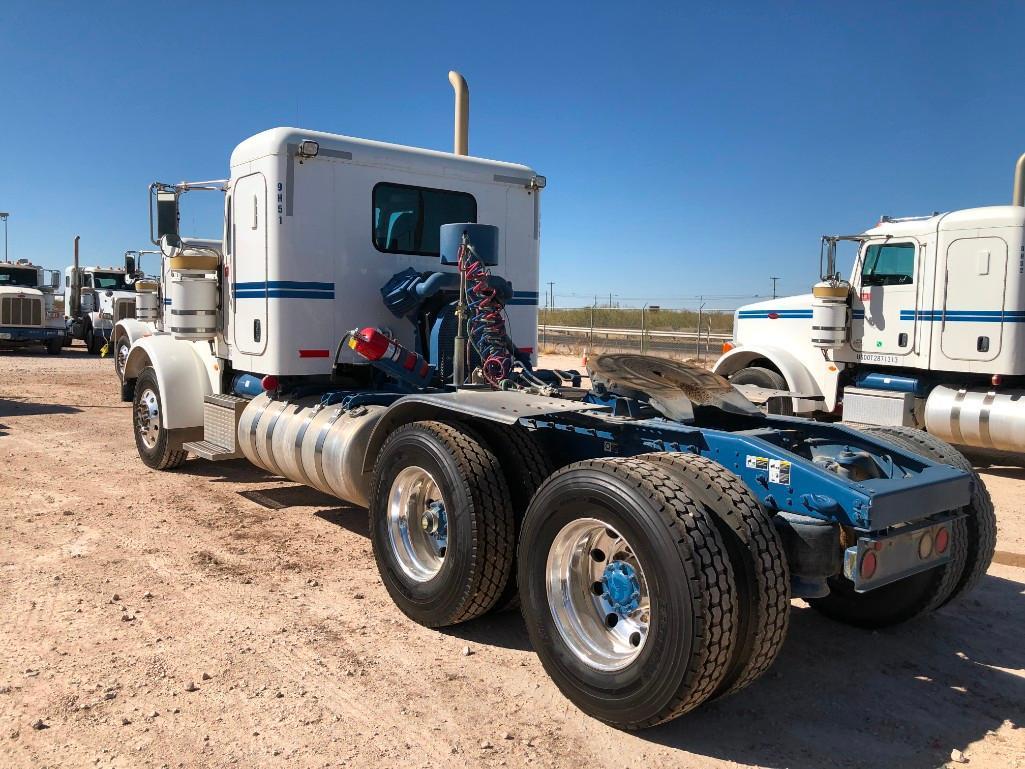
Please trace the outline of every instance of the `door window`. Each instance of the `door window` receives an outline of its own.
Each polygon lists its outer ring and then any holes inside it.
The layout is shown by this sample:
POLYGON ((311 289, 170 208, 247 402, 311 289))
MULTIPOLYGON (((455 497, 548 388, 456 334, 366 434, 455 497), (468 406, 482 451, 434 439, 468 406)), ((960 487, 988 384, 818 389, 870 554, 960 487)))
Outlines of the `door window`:
POLYGON ((915 243, 870 244, 866 250, 861 274, 863 287, 874 286, 909 285, 913 284, 915 253, 915 243))

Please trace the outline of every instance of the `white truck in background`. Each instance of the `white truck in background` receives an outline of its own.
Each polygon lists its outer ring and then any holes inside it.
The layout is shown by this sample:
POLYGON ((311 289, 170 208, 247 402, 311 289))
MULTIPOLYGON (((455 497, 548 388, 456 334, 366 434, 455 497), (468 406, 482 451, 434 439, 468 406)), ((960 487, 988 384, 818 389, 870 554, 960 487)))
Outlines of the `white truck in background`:
POLYGON ((148 279, 137 269, 136 258, 140 252, 126 251, 124 264, 119 267, 81 266, 79 260, 79 238, 75 237, 74 263, 65 269, 64 285, 65 297, 64 302, 68 338, 83 340, 91 354, 100 354, 113 338, 115 325, 122 320, 136 318, 138 303, 142 294, 148 319, 155 320, 156 298, 160 288, 154 279, 148 279))
POLYGON ((10 349, 40 346, 45 347, 49 355, 59 355, 64 341, 64 328, 63 313, 55 303, 55 293, 59 285, 59 273, 34 264, 25 258, 14 262, 0 262, 0 349, 10 349))
POLYGON ((740 307, 735 314, 734 338, 712 369, 733 382, 789 392, 769 402, 772 411, 841 419, 849 423, 923 428, 951 444, 998 452, 1025 453, 1025 154, 1017 162, 1012 204, 975 208, 911 218, 882 217, 876 226, 859 235, 823 237, 820 258, 821 280, 810 294, 766 301, 740 307), (836 268, 837 245, 851 243, 857 252, 849 279, 842 279, 836 268))

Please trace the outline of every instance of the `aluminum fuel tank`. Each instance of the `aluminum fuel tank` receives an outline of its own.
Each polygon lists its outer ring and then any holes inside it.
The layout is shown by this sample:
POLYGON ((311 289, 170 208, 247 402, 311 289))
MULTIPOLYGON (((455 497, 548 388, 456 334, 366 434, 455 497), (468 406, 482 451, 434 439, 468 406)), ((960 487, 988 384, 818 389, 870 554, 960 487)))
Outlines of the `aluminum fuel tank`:
POLYGON ((367 506, 367 479, 362 472, 364 454, 372 431, 386 408, 374 404, 347 410, 339 406, 321 406, 317 397, 290 401, 275 399, 263 394, 251 400, 241 415, 238 428, 238 445, 248 460, 266 470, 361 506, 367 506))
POLYGON ((941 384, 931 391, 926 402, 925 411, 926 428, 929 432, 950 443, 1013 452, 1025 452, 1025 390, 997 390, 990 388, 961 388, 941 384))

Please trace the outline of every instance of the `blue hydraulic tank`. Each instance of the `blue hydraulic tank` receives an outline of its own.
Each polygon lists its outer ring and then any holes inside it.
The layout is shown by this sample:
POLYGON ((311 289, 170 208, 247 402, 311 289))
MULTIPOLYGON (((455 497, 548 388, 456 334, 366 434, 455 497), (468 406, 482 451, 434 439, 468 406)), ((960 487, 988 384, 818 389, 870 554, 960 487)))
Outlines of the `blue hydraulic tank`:
POLYGON ((441 264, 448 265, 458 265, 458 253, 464 233, 468 236, 469 241, 477 253, 482 263, 486 266, 494 266, 498 264, 499 233, 498 227, 492 225, 473 223, 453 223, 440 226, 440 240, 441 264))

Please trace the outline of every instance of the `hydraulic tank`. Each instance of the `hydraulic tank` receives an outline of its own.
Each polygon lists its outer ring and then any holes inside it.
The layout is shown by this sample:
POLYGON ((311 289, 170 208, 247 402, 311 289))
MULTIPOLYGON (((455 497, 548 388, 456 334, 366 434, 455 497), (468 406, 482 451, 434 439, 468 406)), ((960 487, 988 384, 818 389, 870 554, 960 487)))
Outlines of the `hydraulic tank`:
POLYGON ((215 274, 193 273, 172 273, 170 284, 170 315, 165 320, 166 327, 174 336, 184 339, 212 339, 216 332, 217 292, 217 279, 215 274))
POLYGON ((458 265, 458 252, 464 232, 483 264, 487 266, 494 266, 498 265, 499 232, 498 228, 492 225, 473 223, 451 223, 440 226, 440 248, 441 256, 440 263, 444 265, 458 265))
POLYGON ((984 388, 960 388, 940 384, 929 393, 925 408, 926 429, 931 433, 953 444, 1015 452, 1025 451, 1025 390, 996 390, 984 388))
POLYGON ((265 393, 253 399, 245 408, 239 420, 237 445, 250 462, 270 472, 303 484, 312 486, 323 492, 360 506, 368 505, 367 479, 362 472, 364 456, 372 430, 386 409, 382 406, 368 405, 346 410, 339 406, 320 406, 319 396, 291 401, 273 399, 265 393))
POLYGON ((918 378, 888 373, 878 372, 861 372, 855 375, 854 382, 857 387, 890 391, 911 393, 919 397, 924 397, 928 388, 918 378))
POLYGON ((848 338, 849 322, 849 309, 847 302, 849 287, 846 283, 837 285, 823 281, 813 287, 811 340, 812 346, 823 349, 836 349, 842 347, 848 338))

